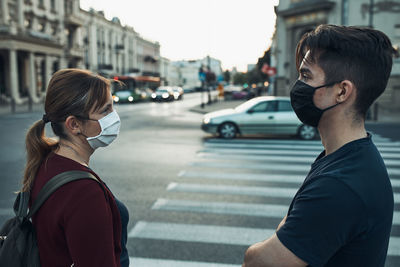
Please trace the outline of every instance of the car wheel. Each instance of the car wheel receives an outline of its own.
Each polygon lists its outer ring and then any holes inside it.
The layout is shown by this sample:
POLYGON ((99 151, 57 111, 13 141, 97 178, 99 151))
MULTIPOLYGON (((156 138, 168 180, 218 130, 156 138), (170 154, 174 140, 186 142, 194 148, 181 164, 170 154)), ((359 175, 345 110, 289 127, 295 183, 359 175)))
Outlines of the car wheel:
POLYGON ((225 123, 224 123, 219 127, 219 131, 220 137, 224 138, 225 139, 230 139, 236 137, 237 132, 238 132, 237 128, 233 123, 227 122, 225 123))
POLYGON ((304 140, 311 140, 315 138, 317 134, 317 132, 315 128, 311 126, 302 124, 303 125, 299 127, 298 134, 299 137, 304 140))

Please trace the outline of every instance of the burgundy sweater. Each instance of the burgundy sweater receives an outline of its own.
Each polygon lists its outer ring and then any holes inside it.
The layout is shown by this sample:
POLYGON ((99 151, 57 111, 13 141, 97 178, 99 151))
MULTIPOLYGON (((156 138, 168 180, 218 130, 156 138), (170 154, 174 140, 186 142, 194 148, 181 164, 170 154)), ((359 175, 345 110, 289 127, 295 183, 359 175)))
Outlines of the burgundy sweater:
MULTIPOLYGON (((113 196, 109 190, 103 185, 105 192, 96 181, 85 179, 65 184, 53 193, 32 218, 37 233, 38 245, 42 267, 70 267, 74 262, 74 267, 120 267, 121 239, 121 222, 120 215, 113 196)), ((72 170, 88 171, 100 179, 92 170, 68 158, 53 153, 42 164, 35 179, 31 194, 31 203, 35 200, 40 190, 49 179, 62 172, 72 170)))

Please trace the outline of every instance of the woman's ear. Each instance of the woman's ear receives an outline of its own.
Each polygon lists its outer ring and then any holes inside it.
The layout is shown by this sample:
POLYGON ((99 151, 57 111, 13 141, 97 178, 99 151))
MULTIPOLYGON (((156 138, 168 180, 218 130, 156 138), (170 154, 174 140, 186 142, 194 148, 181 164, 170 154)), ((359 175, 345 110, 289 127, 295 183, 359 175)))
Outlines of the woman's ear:
POLYGON ((340 82, 338 87, 336 100, 338 104, 339 103, 342 103, 349 99, 350 98, 355 95, 355 88, 354 84, 350 81, 348 80, 342 80, 344 81, 340 82))
POLYGON ((79 135, 81 132, 82 122, 78 120, 75 116, 68 116, 65 121, 64 125, 67 132, 73 135, 79 135))

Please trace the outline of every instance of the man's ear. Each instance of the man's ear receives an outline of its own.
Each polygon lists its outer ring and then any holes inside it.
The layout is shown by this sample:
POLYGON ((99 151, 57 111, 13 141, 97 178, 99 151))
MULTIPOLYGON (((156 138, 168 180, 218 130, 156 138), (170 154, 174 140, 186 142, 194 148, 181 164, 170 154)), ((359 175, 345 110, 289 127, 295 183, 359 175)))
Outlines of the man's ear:
POLYGON ((349 99, 350 98, 355 96, 355 87, 353 83, 351 81, 347 80, 343 80, 343 81, 339 83, 339 87, 337 91, 337 95, 336 99, 337 103, 342 103, 349 99))
POLYGON ((82 122, 78 120, 75 116, 68 116, 66 119, 64 124, 65 126, 66 131, 72 134, 73 135, 77 135, 81 133, 81 130, 82 122))

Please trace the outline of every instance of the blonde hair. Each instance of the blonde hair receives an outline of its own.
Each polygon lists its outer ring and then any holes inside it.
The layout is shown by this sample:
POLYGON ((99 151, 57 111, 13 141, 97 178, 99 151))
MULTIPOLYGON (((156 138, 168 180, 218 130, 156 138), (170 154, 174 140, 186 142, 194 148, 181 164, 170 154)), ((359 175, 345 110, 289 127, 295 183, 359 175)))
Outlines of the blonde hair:
MULTIPOLYGON (((67 117, 73 115, 82 118, 88 117, 90 110, 98 111, 106 102, 110 93, 110 80, 85 70, 75 69, 64 69, 56 72, 52 77, 47 88, 45 103, 45 115, 50 124, 55 135, 62 139, 69 139, 64 131, 63 123, 67 117)), ((33 182, 42 163, 48 156, 53 151, 58 147, 58 141, 45 136, 45 120, 39 120, 33 124, 27 132, 25 141, 27 154, 27 160, 24 172, 24 177, 22 183, 22 191, 28 191, 31 189, 33 182)))

